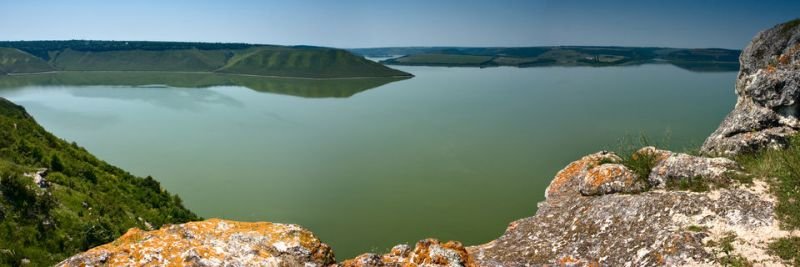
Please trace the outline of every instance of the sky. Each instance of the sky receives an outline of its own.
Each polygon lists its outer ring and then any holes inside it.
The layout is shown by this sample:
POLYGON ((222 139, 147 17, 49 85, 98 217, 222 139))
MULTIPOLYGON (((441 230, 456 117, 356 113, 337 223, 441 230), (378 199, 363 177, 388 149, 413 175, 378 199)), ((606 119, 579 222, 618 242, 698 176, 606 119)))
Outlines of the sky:
POLYGON ((396 46, 533 46, 556 45, 604 45, 700 48, 711 47, 741 49, 759 31, 785 21, 800 17, 800 0, 764 0, 760 1, 718 0, 677 0, 673 1, 641 0, 609 0, 605 1, 489 0, 483 1, 461 0, 392 1, 368 0, 309 1, 228 0, 224 1, 154 0, 123 1, 105 0, 0 0, 0 40, 63 40, 74 39, 230 42, 290 45, 313 45, 346 48, 396 46))

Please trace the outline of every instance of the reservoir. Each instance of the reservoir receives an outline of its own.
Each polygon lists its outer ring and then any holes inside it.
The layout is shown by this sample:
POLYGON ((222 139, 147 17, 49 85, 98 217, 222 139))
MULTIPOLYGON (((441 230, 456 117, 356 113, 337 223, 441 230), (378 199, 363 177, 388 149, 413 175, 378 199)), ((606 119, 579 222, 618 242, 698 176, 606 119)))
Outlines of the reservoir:
POLYGON ((339 261, 366 252, 384 252, 396 244, 411 243, 427 237, 460 241, 468 245, 484 243, 500 236, 511 221, 536 214, 536 203, 543 200, 545 188, 558 170, 584 155, 605 149, 612 150, 643 135, 663 147, 678 151, 696 149, 735 105, 734 84, 736 72, 694 72, 665 64, 623 67, 459 68, 429 67, 395 67, 416 76, 405 80, 350 79, 334 80, 283 79, 183 73, 67 73, 0 77, 0 95, 26 108, 43 127, 57 136, 78 143, 99 158, 139 176, 153 176, 166 189, 181 196, 185 205, 202 217, 301 224, 333 247, 339 261))

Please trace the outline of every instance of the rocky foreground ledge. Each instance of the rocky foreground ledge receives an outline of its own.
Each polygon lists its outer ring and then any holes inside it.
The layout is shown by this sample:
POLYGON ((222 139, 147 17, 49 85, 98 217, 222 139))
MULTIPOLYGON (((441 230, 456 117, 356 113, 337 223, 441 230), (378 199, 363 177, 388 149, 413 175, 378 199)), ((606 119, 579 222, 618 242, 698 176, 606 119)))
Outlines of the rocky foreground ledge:
POLYGON ((652 159, 649 177, 642 177, 622 163, 623 159, 613 153, 604 151, 586 156, 570 164, 558 173, 546 191, 547 200, 541 203, 535 216, 512 222, 505 233, 493 242, 466 248, 456 241, 442 242, 432 239, 422 240, 414 246, 397 245, 384 255, 366 254, 337 263, 332 249, 307 230, 299 226, 264 222, 248 223, 215 219, 169 226, 153 231, 131 230, 117 240, 64 260, 59 266, 343 266, 351 267, 384 266, 536 266, 546 264, 588 266, 714 265, 723 257, 740 257, 752 263, 780 266, 781 260, 766 253, 768 241, 792 234, 781 230, 773 214, 774 201, 763 182, 756 181, 749 185, 737 185, 734 175, 741 175, 735 162, 724 158, 706 158, 645 147, 631 157, 646 157, 652 159), (728 184, 727 188, 718 188, 700 193, 668 188, 670 184, 679 184, 687 179, 696 179, 715 184, 728 184), (728 242, 733 250, 726 250, 717 245, 728 242))

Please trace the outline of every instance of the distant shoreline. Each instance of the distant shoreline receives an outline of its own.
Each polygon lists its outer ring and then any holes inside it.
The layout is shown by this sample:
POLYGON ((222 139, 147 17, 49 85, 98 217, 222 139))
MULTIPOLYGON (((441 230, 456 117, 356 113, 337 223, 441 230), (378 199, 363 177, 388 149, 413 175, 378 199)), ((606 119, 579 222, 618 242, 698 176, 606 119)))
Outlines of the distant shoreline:
MULTIPOLYGON (((164 73, 187 74, 221 75, 227 75, 249 77, 271 78, 282 79, 313 80, 349 80, 372 79, 401 78, 411 78, 415 75, 390 76, 372 77, 368 76, 354 77, 332 77, 328 78, 314 77, 281 76, 269 75, 241 74, 235 73, 211 72, 193 71, 168 71, 146 70, 125 70, 123 71, 54 71, 40 72, 18 73, 6 73, 5 76, 17 76, 40 75, 67 73, 164 73)), ((4 75, 0 75, 1 78, 4 75)))

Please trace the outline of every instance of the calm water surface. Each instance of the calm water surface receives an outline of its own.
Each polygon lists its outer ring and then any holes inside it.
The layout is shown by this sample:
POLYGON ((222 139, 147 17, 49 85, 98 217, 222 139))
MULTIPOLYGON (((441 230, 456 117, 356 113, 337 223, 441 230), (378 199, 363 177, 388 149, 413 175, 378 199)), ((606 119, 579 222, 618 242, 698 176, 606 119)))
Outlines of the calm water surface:
MULTIPOLYGON (((302 224, 332 246, 340 260, 364 252, 381 252, 398 243, 411 243, 426 237, 459 240, 469 245, 486 242, 500 235, 510 221, 533 215, 546 187, 555 173, 569 162, 588 153, 617 146, 619 138, 646 133, 655 140, 670 135, 667 145, 675 150, 698 145, 714 129, 736 101, 733 91, 735 73, 695 73, 667 65, 648 65, 635 67, 507 68, 458 68, 400 67, 417 77, 335 95, 343 98, 307 98, 236 86, 216 86, 205 88, 177 88, 166 86, 97 86, 51 85, 5 86, 0 95, 26 107, 45 128, 60 137, 81 144, 98 157, 140 176, 152 175, 170 191, 181 195, 186 205, 201 216, 252 221, 267 221, 302 224)), ((326 85, 293 84, 276 86, 303 96, 303 88, 326 85)))

